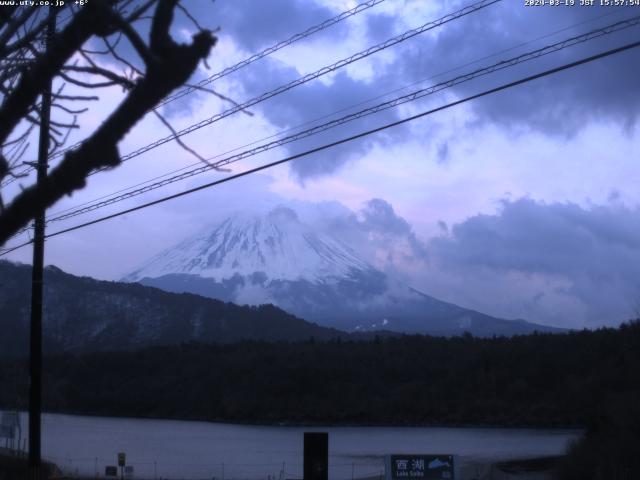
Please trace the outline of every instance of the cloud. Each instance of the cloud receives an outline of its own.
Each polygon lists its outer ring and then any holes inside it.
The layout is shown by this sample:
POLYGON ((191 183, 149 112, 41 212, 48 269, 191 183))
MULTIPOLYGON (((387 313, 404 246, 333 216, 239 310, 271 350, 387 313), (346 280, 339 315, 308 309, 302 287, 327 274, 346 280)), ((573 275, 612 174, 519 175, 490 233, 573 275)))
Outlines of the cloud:
MULTIPOLYGON (((640 78, 638 53, 627 53, 432 116, 430 122, 420 122, 292 162, 293 180, 285 168, 269 171, 275 177, 252 176, 70 234, 49 239, 46 260, 73 272, 104 278, 117 278, 147 256, 240 209, 269 209, 281 203, 291 205, 303 220, 342 237, 378 267, 399 275, 428 294, 499 316, 572 326, 614 323, 632 316, 638 295, 637 244, 631 225, 638 224, 637 211, 631 206, 638 202, 637 140, 622 129, 634 123, 640 104, 635 78, 640 78), (507 192, 547 201, 512 200, 495 213, 495 201, 507 192)), ((502 2, 456 21, 254 107, 255 117, 237 115, 185 137, 187 143, 205 156, 229 150, 282 129, 293 127, 542 35, 602 15, 609 15, 429 81, 427 85, 628 16, 630 9, 574 8, 526 8, 519 2, 502 2)), ((403 31, 439 17, 471 2, 386 2, 219 81, 212 87, 241 102, 403 31)), ((209 60, 212 71, 200 70, 196 76, 207 76, 272 43, 339 13, 345 2, 280 1, 274 2, 195 1, 186 4, 204 25, 221 26, 220 39, 209 60)), ((172 142, 114 170, 91 178, 88 188, 60 201, 54 212, 197 161, 172 142)), ((638 28, 619 34, 442 93, 448 99, 468 95, 484 88, 621 43, 630 35, 637 35, 638 28)), ((425 105, 410 105, 397 112, 387 112, 237 164, 244 169, 380 125, 425 105)), ((167 115, 178 129, 207 117, 228 106, 209 94, 197 93, 169 105, 167 115)), ((122 141, 121 152, 127 153, 169 132, 151 114, 122 141)), ((108 213, 222 177, 211 172, 97 212, 108 213)), ((79 135, 89 133, 121 99, 121 92, 108 88, 83 121, 79 135)), ((177 13, 176 39, 194 27, 177 13)), ((25 248, 12 256, 29 262, 30 252, 25 248)), ((446 102, 439 94, 424 102, 434 106, 446 102)), ((71 226, 85 216, 51 228, 71 226)), ((121 53, 131 52, 124 41, 121 53)))
MULTIPOLYGON (((503 53, 424 83, 425 86, 626 17, 628 10, 602 7, 529 8, 515 2, 503 2, 458 19, 323 78, 296 88, 251 109, 260 113, 253 122, 266 120, 270 128, 281 130, 310 122, 395 89, 499 52, 503 53), (561 29, 567 30, 511 51, 504 50, 561 29)), ((506 129, 534 129, 553 136, 574 135, 594 121, 612 121, 629 129, 635 122, 640 101, 634 79, 640 75, 640 62, 636 61, 638 53, 630 52, 473 102, 469 106, 477 124, 494 124, 506 129)), ((365 11, 274 55, 259 61, 214 85, 215 89, 239 101, 247 100, 327 64, 467 5, 466 0, 426 6, 408 0, 398 7, 383 5, 365 11), (314 68, 310 56, 319 58, 314 68)), ((335 3, 278 0, 271 2, 240 1, 230 2, 191 2, 186 5, 196 17, 206 19, 207 26, 221 25, 220 44, 213 51, 211 61, 227 66, 263 48, 335 15, 344 8, 335 3), (222 45, 234 44, 227 51, 222 45)), ((430 127, 410 134, 407 127, 396 127, 390 131, 343 145, 291 163, 292 174, 301 181, 338 172, 347 163, 356 161, 370 153, 375 145, 388 148, 413 138, 438 145, 434 159, 444 165, 451 160, 453 146, 430 127)), ((634 36, 640 26, 588 43, 534 62, 456 87, 451 90, 456 96, 465 96, 490 86, 618 44, 634 36)), ((397 111, 388 111, 287 146, 283 155, 297 153, 397 120, 402 114, 397 111)), ((195 108, 208 94, 200 92, 165 107, 169 117, 185 109, 192 123, 195 108)), ((192 31, 194 26, 180 13, 175 17, 179 28, 192 31)), ((428 99, 442 104, 441 95, 428 99)), ((201 71, 198 76, 208 76, 212 73, 201 71)))
POLYGON ((392 275, 408 280, 414 272, 424 267, 427 260, 427 254, 424 244, 416 235, 412 227, 404 218, 397 214, 390 203, 382 199, 375 198, 368 200, 358 211, 352 211, 343 205, 324 204, 321 215, 316 215, 314 219, 307 217, 314 226, 340 239, 353 248, 357 248, 357 254, 381 270, 392 275))
MULTIPOLYGON (((430 33, 421 35, 411 40, 321 80, 316 80, 271 99, 256 107, 273 126, 284 129, 307 123, 381 94, 499 52, 504 53, 423 83, 428 85, 621 19, 625 15, 607 8, 528 8, 512 2, 503 2, 444 25, 430 33), (531 40, 561 29, 560 33, 538 41, 531 40), (506 52, 504 51, 527 41, 528 45, 506 52), (375 70, 374 81, 366 73, 371 67, 375 70)), ((640 62, 628 60, 637 57, 637 52, 630 52, 533 83, 471 103, 477 124, 490 123, 509 129, 534 129, 553 136, 572 136, 593 121, 614 121, 628 128, 634 124, 640 103, 634 78, 640 76, 640 62)), ((279 11, 279 17, 299 18, 301 22, 332 16, 329 10, 313 2, 302 7, 300 2, 287 2, 266 8, 248 8, 244 2, 226 3, 220 14, 228 21, 233 41, 244 48, 254 47, 267 39, 282 38, 286 25, 278 19, 271 24, 262 20, 279 11)), ((427 19, 374 9, 361 14, 366 33, 347 49, 336 41, 337 33, 324 35, 317 44, 319 51, 333 51, 332 62, 402 31, 460 8, 468 2, 442 5, 439 11, 431 10, 427 19)), ((408 128, 400 127, 386 133, 344 145, 291 164, 292 173, 301 180, 334 173, 347 163, 367 155, 375 144, 387 146, 409 139, 408 128)), ((629 30, 480 79, 453 88, 452 92, 459 97, 466 96, 486 88, 620 44, 634 36, 638 27, 629 30)), ((293 66, 301 60, 294 53, 289 64, 271 57, 256 63, 236 78, 246 97, 250 98, 297 78, 304 72, 293 66)), ((398 110, 385 112, 288 146, 288 153, 296 153, 399 119, 398 110)), ((450 146, 444 141, 437 150, 437 162, 448 162, 450 146)), ((417 134, 429 142, 436 133, 426 129, 417 134)), ((342 26, 352 25, 351 19, 342 26)))
MULTIPOLYGON (((402 72, 405 79, 423 79, 499 52, 496 56, 439 77, 436 82, 569 38, 631 16, 629 10, 604 7, 531 8, 523 6, 523 2, 502 2, 465 18, 450 23, 440 30, 437 36, 415 43, 397 62, 394 68, 402 72), (531 41, 558 30, 565 30, 538 41, 531 41), (510 52, 505 50, 523 43, 529 43, 510 52)), ((480 122, 494 123, 510 129, 517 128, 534 129, 549 135, 571 136, 593 121, 613 121, 629 129, 637 119, 640 103, 635 80, 640 76, 640 54, 637 49, 517 87, 505 92, 472 102, 473 109, 480 122)), ((576 46, 485 78, 472 81, 452 88, 462 98, 493 86, 634 41, 640 27, 636 26, 621 32, 576 46)))
POLYGON ((373 44, 380 42, 382 40, 392 37, 396 32, 394 15, 385 12, 377 14, 375 13, 371 14, 367 17, 366 26, 368 40, 373 44))
POLYGON ((438 148, 437 151, 437 163, 442 164, 446 163, 449 157, 449 145, 447 142, 443 142, 438 148))
POLYGON ((527 310, 536 317, 553 315, 555 323, 578 324, 585 320, 589 325, 616 324, 631 317, 640 299, 640 232, 636 227, 640 222, 640 208, 630 208, 615 204, 585 207, 570 203, 546 203, 524 198, 514 201, 503 201, 501 211, 494 215, 479 214, 453 226, 450 231, 429 241, 428 250, 435 270, 442 272, 453 282, 454 276, 461 280, 458 287, 488 295, 487 302, 504 303, 504 295, 521 302, 520 311, 522 316, 527 310), (479 290, 478 283, 486 284, 479 290))
MULTIPOLYGON (((316 80, 302 85, 268 100, 252 108, 260 111, 269 122, 280 130, 293 128, 297 132, 361 110, 373 104, 361 105, 355 108, 345 109, 345 107, 356 105, 379 96, 380 92, 393 88, 382 78, 373 84, 362 79, 355 79, 346 72, 341 70, 334 74, 328 82, 316 80)), ((291 171, 300 179, 333 173, 348 161, 364 156, 375 144, 386 145, 408 138, 408 130, 404 128, 396 128, 390 133, 383 133, 344 144, 302 160, 291 163, 291 171)), ((286 147, 290 154, 298 153, 360 133, 398 119, 398 111, 388 110, 340 126, 295 142, 286 147)), ((296 69, 268 58, 242 76, 241 83, 246 97, 251 98, 256 97, 276 86, 284 85, 300 77, 296 69)))
MULTIPOLYGON (((272 126, 281 131, 304 124, 307 129, 314 120, 334 118, 354 111, 345 108, 480 59, 484 60, 422 83, 426 86, 624 18, 626 10, 615 11, 604 7, 529 8, 515 2, 503 2, 454 21, 322 78, 295 88, 253 107, 272 126), (559 30, 564 31, 537 41, 532 40, 559 30), (527 45, 506 52, 522 42, 527 45)), ((639 53, 632 51, 470 103, 472 115, 467 121, 477 124, 494 124, 510 130, 534 129, 552 136, 572 136, 594 121, 613 121, 630 131, 640 107, 634 79, 640 75, 640 62, 628 61, 639 53)), ((385 7, 376 7, 338 24, 279 54, 265 58, 220 83, 216 87, 236 100, 253 98, 316 69, 387 39, 394 35, 461 8, 469 2, 447 2, 427 10, 416 7, 419 2, 409 2, 391 12, 385 7), (314 63, 310 57, 322 59, 314 63)), ((257 2, 217 2, 213 10, 195 2, 193 7, 203 15, 217 15, 222 26, 221 38, 233 43, 235 51, 255 52, 338 13, 338 9, 316 2, 289 1, 257 2)), ((403 126, 298 160, 290 165, 292 174, 301 181, 334 173, 345 165, 368 155, 376 144, 384 148, 410 140, 409 129, 403 126)), ((454 87, 451 91, 456 97, 463 97, 504 82, 620 44, 634 36, 638 27, 454 87)), ((287 154, 295 154, 397 120, 402 114, 396 108, 286 146, 287 154)), ((451 146, 431 128, 412 133, 426 143, 438 141, 436 161, 442 164, 449 162, 451 146)), ((440 105, 442 95, 426 100, 440 105)), ((187 98, 181 107, 189 109, 191 104, 187 98)))
MULTIPOLYGON (((294 128, 298 131, 359 110, 366 106, 358 105, 397 87, 396 82, 387 73, 386 65, 392 56, 390 51, 382 55, 377 54, 269 99, 250 109, 280 131, 294 128)), ((241 102, 254 98, 370 46, 365 32, 359 32, 359 26, 370 12, 367 11, 312 36, 302 42, 261 60, 215 84, 215 88, 241 102)), ((237 60, 333 16, 346 7, 330 8, 317 2, 279 1, 273 2, 218 2, 214 11, 219 15, 222 28, 220 34, 221 42, 232 42, 234 54, 245 51, 237 60)), ((301 180, 333 173, 346 163, 366 155, 375 144, 386 145, 408 138, 408 129, 396 128, 391 135, 386 133, 348 143, 290 164, 294 176, 301 180)), ((397 119, 398 112, 387 111, 339 127, 289 145, 284 149, 290 154, 299 153, 379 126, 397 119)), ((171 114, 183 109, 189 111, 201 94, 191 96, 168 108, 171 114)), ((378 32, 385 31, 384 25, 388 23, 386 33, 392 35, 393 23, 385 20, 375 27, 378 32)), ((196 12, 205 8, 194 3, 196 12)))
POLYGON ((380 232, 396 234, 407 234, 411 233, 411 228, 406 220, 398 216, 395 212, 392 205, 381 199, 376 198, 368 201, 360 211, 360 215, 362 219, 360 223, 366 230, 380 232))
MULTIPOLYGON (((217 1, 214 7, 208 2, 197 1, 192 3, 197 12, 210 18, 214 14, 221 28, 220 36, 228 35, 233 36, 235 42, 248 52, 254 53, 279 41, 283 40, 312 26, 336 15, 336 11, 317 2, 305 0, 273 0, 265 1, 245 0, 217 1)), ((337 26, 331 30, 331 35, 340 35, 344 26, 337 26)))

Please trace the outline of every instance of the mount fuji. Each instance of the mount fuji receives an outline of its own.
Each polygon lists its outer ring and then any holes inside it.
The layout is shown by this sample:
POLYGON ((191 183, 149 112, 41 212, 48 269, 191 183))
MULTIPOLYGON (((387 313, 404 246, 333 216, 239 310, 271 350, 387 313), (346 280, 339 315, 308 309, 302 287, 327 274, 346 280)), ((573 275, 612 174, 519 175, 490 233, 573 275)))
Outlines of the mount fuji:
POLYGON ((439 300, 410 287, 380 271, 358 256, 355 250, 338 239, 315 230, 301 221, 292 209, 280 205, 264 215, 240 214, 226 219, 216 226, 161 253, 124 278, 124 282, 136 282, 178 293, 187 292, 240 304, 273 304, 303 319, 325 326, 348 331, 388 330, 398 332, 449 336, 469 332, 477 336, 525 334, 535 331, 557 331, 553 328, 518 320, 504 320, 439 300))

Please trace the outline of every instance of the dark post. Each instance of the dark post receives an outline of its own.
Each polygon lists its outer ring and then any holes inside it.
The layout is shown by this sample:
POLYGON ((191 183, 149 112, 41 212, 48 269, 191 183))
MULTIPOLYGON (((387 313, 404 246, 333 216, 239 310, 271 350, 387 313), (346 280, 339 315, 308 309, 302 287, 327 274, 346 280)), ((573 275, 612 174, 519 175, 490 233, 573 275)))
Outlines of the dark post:
MULTIPOLYGON (((45 213, 42 209, 34 219, 34 236, 32 282, 31 311, 30 340, 30 381, 29 404, 29 456, 28 460, 29 476, 32 480, 41 480, 41 431, 42 387, 42 326, 43 282, 45 213)), ((37 171, 37 183, 41 183, 46 179, 49 141, 51 98, 51 82, 42 90, 41 121, 39 135, 39 141, 37 171)), ((46 44, 48 49, 55 32, 56 24, 55 7, 50 7, 46 44)))
POLYGON ((304 480, 328 480, 328 432, 304 432, 304 459, 303 476, 304 480))

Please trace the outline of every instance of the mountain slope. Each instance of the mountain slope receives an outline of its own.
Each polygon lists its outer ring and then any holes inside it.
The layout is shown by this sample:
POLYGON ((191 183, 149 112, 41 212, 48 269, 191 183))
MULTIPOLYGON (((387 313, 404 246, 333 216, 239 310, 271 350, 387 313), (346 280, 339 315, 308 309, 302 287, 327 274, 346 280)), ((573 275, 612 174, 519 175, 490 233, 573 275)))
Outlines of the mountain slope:
MULTIPOLYGON (((45 271, 44 310, 43 330, 45 350, 50 352, 128 349, 151 345, 169 345, 192 341, 226 343, 245 339, 275 341, 281 340, 290 341, 306 340, 312 337, 320 341, 346 335, 342 332, 322 327, 297 318, 271 305, 256 307, 243 307, 191 294, 176 294, 141 285, 102 281, 70 275, 55 267, 47 267, 45 271)), ((0 351, 6 354, 21 354, 27 351, 29 326, 31 267, 0 261, 0 331, 0 351)))
POLYGON ((247 277, 263 271, 272 280, 303 280, 322 283, 329 278, 340 278, 349 275, 353 271, 375 271, 372 267, 362 260, 348 247, 334 238, 317 233, 299 221, 294 211, 284 207, 278 207, 264 216, 244 214, 228 218, 214 229, 187 240, 153 258, 142 267, 124 279, 130 281, 136 281, 142 278, 156 278, 169 274, 191 274, 222 280, 238 276, 247 277))
POLYGON ((439 300, 409 287, 379 271, 358 256, 354 250, 338 240, 314 230, 300 221, 294 211, 285 207, 279 207, 263 216, 240 215, 228 218, 216 227, 163 252, 126 277, 123 281, 138 282, 174 292, 189 292, 241 304, 271 303, 297 316, 323 325, 350 331, 363 331, 386 329, 397 332, 454 335, 467 331, 480 336, 521 334, 535 331, 552 331, 556 329, 519 320, 515 321, 500 319, 439 300))

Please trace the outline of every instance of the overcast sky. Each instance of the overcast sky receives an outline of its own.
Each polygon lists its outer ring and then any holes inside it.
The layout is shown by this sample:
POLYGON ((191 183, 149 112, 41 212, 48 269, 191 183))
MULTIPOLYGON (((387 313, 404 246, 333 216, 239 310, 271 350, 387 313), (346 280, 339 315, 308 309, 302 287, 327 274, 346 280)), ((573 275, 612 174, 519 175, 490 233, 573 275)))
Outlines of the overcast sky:
MULTIPOLYGON (((299 209, 307 221, 355 243, 370 262, 433 296, 497 316, 570 327, 616 325, 640 312, 640 147, 637 122, 640 109, 640 51, 636 49, 431 115, 426 118, 218 187, 49 240, 45 260, 72 273, 117 280, 160 251, 236 211, 288 204, 299 209)), ((184 137, 185 142, 208 158, 319 119, 334 118, 400 95, 639 14, 640 7, 526 7, 523 0, 504 0, 385 50, 249 109, 251 114, 237 114, 184 137)), ((388 0, 216 82, 211 86, 239 103, 472 3, 454 1, 388 0)), ((194 0, 185 3, 203 26, 220 27, 218 44, 193 80, 200 80, 254 53, 356 5, 352 0, 194 0)), ((595 53, 638 40, 640 27, 636 26, 464 84, 291 145, 276 149, 232 165, 234 173, 366 130, 595 53)), ((52 207, 51 214, 199 161, 174 144, 168 144, 129 161, 115 171, 92 176, 86 189, 52 207)), ((213 95, 198 91, 162 108, 177 129, 231 107, 213 95)), ((99 211, 49 226, 49 232, 223 177, 224 173, 210 172, 99 211)), ((149 115, 120 145, 123 155, 169 133, 158 120, 149 115)), ((123 96, 119 89, 106 89, 85 117, 77 139, 91 131, 123 96)), ((178 15, 173 35, 186 41, 196 29, 187 19, 178 15)), ((13 260, 30 262, 29 247, 11 254, 13 260)))

